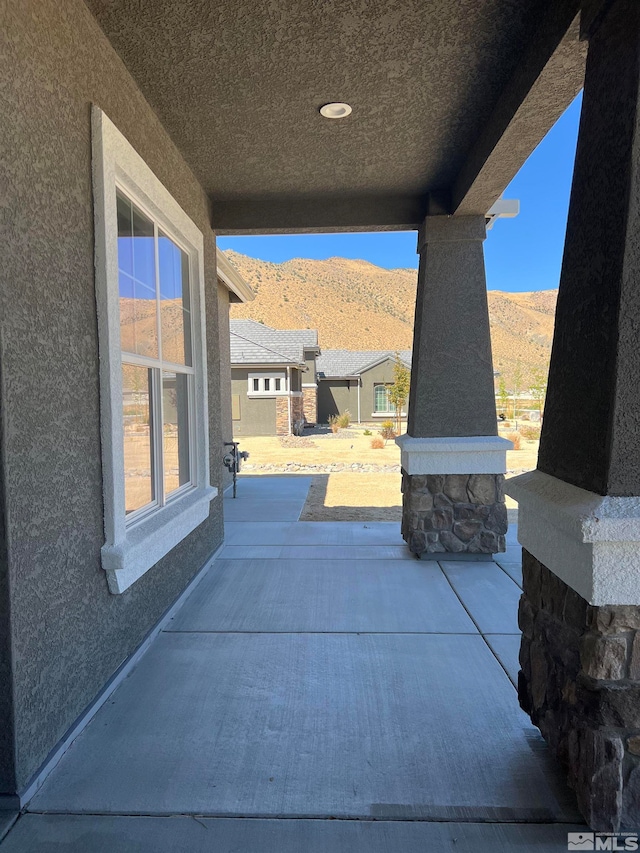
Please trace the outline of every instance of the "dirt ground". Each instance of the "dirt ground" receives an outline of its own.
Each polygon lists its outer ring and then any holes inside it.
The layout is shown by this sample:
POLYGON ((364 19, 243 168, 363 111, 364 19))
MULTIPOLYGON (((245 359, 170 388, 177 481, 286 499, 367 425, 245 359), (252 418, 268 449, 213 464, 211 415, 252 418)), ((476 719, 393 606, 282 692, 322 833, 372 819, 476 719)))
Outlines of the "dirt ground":
POLYGON ((301 521, 401 521, 401 510, 402 498, 400 490, 400 479, 398 473, 360 473, 344 472, 314 476, 312 484, 301 517, 301 521))
MULTIPOLYGON (((400 521, 402 500, 400 489, 400 451, 393 441, 388 441, 383 449, 371 449, 371 436, 364 436, 364 427, 351 427, 337 436, 330 433, 305 432, 305 439, 293 446, 275 436, 241 438, 241 449, 250 451, 250 459, 243 467, 243 473, 252 475, 282 473, 312 475, 313 482, 300 520, 314 521, 400 521)), ((507 452, 507 478, 535 468, 539 441, 521 439, 521 450, 507 452)), ((518 506, 511 498, 507 498, 507 508, 514 511, 518 506)), ((512 431, 500 429, 501 435, 512 431)))

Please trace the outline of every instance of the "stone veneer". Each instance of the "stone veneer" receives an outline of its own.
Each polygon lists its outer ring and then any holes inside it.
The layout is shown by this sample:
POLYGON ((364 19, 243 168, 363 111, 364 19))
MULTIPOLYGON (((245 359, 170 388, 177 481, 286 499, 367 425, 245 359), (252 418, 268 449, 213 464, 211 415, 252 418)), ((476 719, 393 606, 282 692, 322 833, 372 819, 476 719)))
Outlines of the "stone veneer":
POLYGON ((403 469, 402 475, 403 509, 402 535, 412 552, 419 556, 438 553, 463 554, 490 554, 505 551, 505 536, 508 524, 503 488, 504 478, 503 474, 443 475, 410 475, 403 469))
POLYGON ((592 606, 523 548, 523 592, 519 609, 519 624, 523 633, 520 653, 519 694, 520 703, 566 769, 569 784, 576 792, 579 807, 591 829, 612 832, 640 827, 640 606, 592 606))
POLYGON ((302 394, 294 392, 291 398, 291 426, 289 423, 289 410, 288 397, 285 395, 276 396, 276 435, 287 435, 292 431, 291 427, 296 421, 304 419, 304 406, 302 394))
POLYGON ((303 398, 304 416, 307 422, 307 423, 316 425, 317 421, 317 399, 318 395, 317 386, 302 388, 303 398))

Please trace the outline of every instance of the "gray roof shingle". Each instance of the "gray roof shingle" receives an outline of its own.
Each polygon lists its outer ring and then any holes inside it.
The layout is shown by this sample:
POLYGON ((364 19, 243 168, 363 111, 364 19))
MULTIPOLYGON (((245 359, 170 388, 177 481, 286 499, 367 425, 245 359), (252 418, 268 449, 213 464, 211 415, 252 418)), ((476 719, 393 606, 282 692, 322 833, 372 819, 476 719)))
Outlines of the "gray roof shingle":
MULTIPOLYGON (((395 359, 395 351, 389 350, 365 351, 335 350, 323 350, 321 355, 317 358, 316 365, 319 378, 354 376, 358 375, 369 367, 387 358, 395 359)), ((399 352, 402 361, 409 369, 411 366, 412 350, 403 350, 399 352)))
POLYGON ((301 330, 277 330, 253 320, 230 320, 230 347, 232 364, 274 364, 289 363, 298 365, 304 363, 304 349, 318 349, 317 331, 309 329, 301 330))

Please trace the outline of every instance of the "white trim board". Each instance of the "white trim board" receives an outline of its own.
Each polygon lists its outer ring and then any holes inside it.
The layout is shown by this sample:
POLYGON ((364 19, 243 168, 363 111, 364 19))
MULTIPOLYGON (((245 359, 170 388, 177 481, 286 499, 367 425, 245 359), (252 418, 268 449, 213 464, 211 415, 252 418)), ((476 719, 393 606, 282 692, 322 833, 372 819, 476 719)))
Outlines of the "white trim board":
POLYGON ((504 474, 506 470, 506 452, 514 446, 509 440, 496 436, 450 437, 416 438, 404 433, 395 440, 401 451, 401 466, 409 475, 441 474, 504 474))
POLYGON ((95 282, 100 356, 100 387, 105 541, 101 553, 110 591, 115 594, 123 592, 208 517, 210 501, 217 495, 217 488, 210 486, 204 274, 204 238, 201 232, 123 135, 100 108, 92 105, 92 156, 95 238, 95 282), (120 335, 116 193, 118 187, 156 222, 170 238, 179 242, 189 257, 193 323, 194 401, 193 486, 136 522, 127 524, 125 508, 124 463, 124 436, 122 410, 122 359, 120 335))
POLYGON ((518 504, 518 537, 520 544, 545 566, 592 605, 640 605, 640 497, 620 497, 602 496, 579 488, 542 472, 535 470, 506 481, 505 490, 518 504))

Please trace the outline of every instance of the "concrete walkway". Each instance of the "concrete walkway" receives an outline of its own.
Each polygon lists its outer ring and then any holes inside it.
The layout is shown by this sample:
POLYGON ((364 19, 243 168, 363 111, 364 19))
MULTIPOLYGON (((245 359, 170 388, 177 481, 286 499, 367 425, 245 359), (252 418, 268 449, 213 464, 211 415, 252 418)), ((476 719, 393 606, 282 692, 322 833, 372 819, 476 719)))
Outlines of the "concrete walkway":
POLYGON ((45 851, 143 853, 304 853, 378 853, 567 851, 567 832, 583 830, 571 796, 539 735, 519 709, 513 683, 517 674, 519 549, 512 531, 508 553, 498 563, 419 562, 407 552, 395 523, 297 522, 311 481, 309 477, 241 479, 236 502, 227 499, 227 545, 178 614, 65 755, 0 847, 2 853, 45 851))

